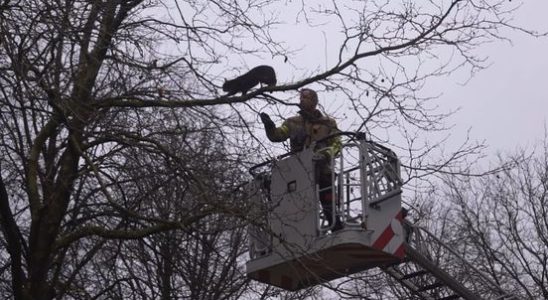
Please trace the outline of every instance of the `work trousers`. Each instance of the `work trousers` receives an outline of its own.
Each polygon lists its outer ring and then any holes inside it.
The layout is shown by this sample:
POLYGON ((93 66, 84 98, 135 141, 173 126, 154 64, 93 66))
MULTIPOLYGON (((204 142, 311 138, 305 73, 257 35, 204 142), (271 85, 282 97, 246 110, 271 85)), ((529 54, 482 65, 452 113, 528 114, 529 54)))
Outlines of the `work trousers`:
POLYGON ((316 180, 319 186, 320 191, 319 195, 320 201, 322 208, 323 213, 328 223, 329 227, 333 227, 333 230, 338 230, 342 228, 342 221, 341 223, 340 218, 336 213, 336 209, 333 204, 339 205, 338 198, 334 201, 334 196, 331 179, 332 173, 329 160, 325 160, 317 161, 315 166, 316 170, 316 180), (336 223, 333 226, 333 221, 336 223))

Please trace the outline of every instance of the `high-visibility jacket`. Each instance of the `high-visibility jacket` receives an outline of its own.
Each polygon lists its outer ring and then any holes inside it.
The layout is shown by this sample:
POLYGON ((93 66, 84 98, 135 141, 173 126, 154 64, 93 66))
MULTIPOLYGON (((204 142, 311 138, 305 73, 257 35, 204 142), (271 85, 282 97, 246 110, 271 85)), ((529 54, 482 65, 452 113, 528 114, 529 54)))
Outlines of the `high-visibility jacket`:
MULTIPOLYGON (((309 147, 313 142, 316 142, 328 136, 339 132, 335 120, 327 116, 322 115, 318 109, 311 113, 301 110, 297 116, 291 117, 285 120, 280 127, 271 128, 267 128, 266 133, 269 140, 276 142, 280 142, 290 139, 290 148, 292 152, 296 152, 301 151, 305 148, 309 147)), ((340 137, 336 136, 315 144, 315 150, 329 148, 324 152, 332 157, 340 151, 341 145, 340 137)))

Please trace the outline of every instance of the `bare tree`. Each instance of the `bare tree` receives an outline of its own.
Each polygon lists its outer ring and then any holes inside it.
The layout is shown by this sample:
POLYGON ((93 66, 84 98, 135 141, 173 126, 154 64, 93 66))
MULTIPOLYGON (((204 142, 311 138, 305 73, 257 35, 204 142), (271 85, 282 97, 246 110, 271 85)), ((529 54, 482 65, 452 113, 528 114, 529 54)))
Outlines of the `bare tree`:
MULTIPOLYGON (((232 257, 205 273, 235 272, 226 264, 236 262, 243 249, 234 245, 242 232, 194 233, 199 224, 226 216, 246 219, 245 201, 230 196, 241 182, 245 167, 255 161, 248 148, 261 149, 253 137, 255 118, 248 116, 270 103, 282 110, 290 96, 275 97, 264 93, 290 91, 312 83, 343 96, 356 122, 351 125, 380 140, 393 140, 381 133, 388 127, 402 134, 406 142, 393 144, 405 152, 409 180, 440 172, 467 173, 466 158, 480 150, 482 146, 465 143, 462 148, 437 161, 430 159, 443 143, 415 145, 417 135, 443 129, 447 114, 433 109, 433 97, 421 95, 420 90, 431 79, 465 66, 473 72, 482 68, 483 59, 475 56, 474 48, 485 42, 500 38, 499 29, 513 28, 509 19, 515 7, 504 1, 491 2, 458 0, 390 3, 383 1, 354 2, 352 7, 336 3, 299 3, 292 18, 313 25, 316 20, 332 20, 344 35, 336 47, 335 62, 319 72, 303 74, 295 82, 254 90, 246 95, 225 98, 218 93, 227 57, 248 58, 260 54, 291 59, 293 49, 283 47, 283 41, 273 38, 276 26, 284 22, 277 12, 285 11, 286 1, 163 1, 159 0, 69 1, 3 0, 0 5, 0 195, 2 239, 0 284, 3 296, 19 299, 99 298, 104 295, 121 296, 130 291, 135 298, 161 294, 168 299, 177 282, 167 281, 171 274, 184 272, 175 261, 166 262, 161 253, 173 253, 172 239, 180 238, 197 249, 191 256, 201 262, 220 257, 224 252, 203 259, 207 249, 227 251, 232 257), (157 265, 138 265, 125 255, 133 244, 140 250, 136 261, 158 254, 157 265), (229 235, 231 243, 210 245, 204 242, 229 235), (144 284, 136 275, 159 275, 144 284), (223 165, 224 176, 210 172, 223 165), (445 48, 451 51, 449 57, 437 53, 445 48), (180 198, 185 206, 175 215, 180 198), (151 241, 159 241, 156 248, 149 247, 151 241), (152 202, 164 197, 166 203, 152 202)), ((231 286, 245 287, 243 278, 231 286)), ((235 292, 218 291, 227 295, 239 295, 235 292)))
POLYGON ((527 299, 539 299, 548 297, 547 271, 548 247, 548 230, 546 204, 548 181, 548 147, 546 141, 531 154, 524 152, 508 157, 515 162, 515 167, 495 175, 464 181, 449 181, 447 187, 447 196, 459 210, 454 216, 454 222, 463 236, 461 248, 467 248, 467 254, 481 270, 488 274, 502 286, 527 299))

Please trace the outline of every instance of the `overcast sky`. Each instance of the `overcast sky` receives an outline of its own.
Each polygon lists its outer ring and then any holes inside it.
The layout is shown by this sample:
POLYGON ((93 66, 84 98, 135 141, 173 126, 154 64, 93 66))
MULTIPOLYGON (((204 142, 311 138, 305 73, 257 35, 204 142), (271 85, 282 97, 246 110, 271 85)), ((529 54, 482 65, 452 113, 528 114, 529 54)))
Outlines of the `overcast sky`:
MULTIPOLYGON (((437 89, 429 94, 443 93, 435 103, 440 105, 440 111, 460 110, 448 121, 447 125, 454 125, 448 144, 449 149, 461 145, 470 129, 470 136, 473 140, 484 141, 489 146, 487 154, 512 151, 519 147, 528 147, 544 137, 544 126, 548 121, 548 37, 535 38, 516 31, 509 31, 502 34, 512 40, 512 44, 504 41, 497 41, 480 47, 480 56, 486 56, 491 65, 486 69, 478 73, 464 85, 465 78, 456 74, 432 85, 437 89)), ((274 33, 275 38, 301 50, 287 64, 279 57, 270 60, 265 58, 254 60, 249 57, 239 61, 230 60, 231 67, 238 66, 252 67, 258 64, 271 64, 276 70, 279 84, 296 81, 332 66, 336 62, 339 42, 336 36, 327 34, 321 29, 314 27, 304 31, 304 26, 292 23, 284 30, 274 33)), ((527 28, 548 32, 548 0, 526 0, 515 14, 515 24, 527 28)), ((336 104, 329 107, 332 95, 322 94, 319 99, 327 112, 335 116, 341 117, 336 104)), ((292 107, 281 114, 296 113, 296 108, 292 107)), ((355 130, 358 128, 340 128, 344 130, 355 130)), ((275 121, 280 122, 279 118, 274 117, 275 121)), ((295 16, 291 12, 286 15, 295 16)))
MULTIPOLYGON (((483 47, 483 52, 487 54, 492 64, 489 68, 479 73, 464 86, 456 84, 449 85, 446 92, 441 99, 443 105, 459 104, 461 111, 457 113, 453 119, 457 130, 463 131, 470 126, 472 137, 479 140, 485 139, 490 146, 490 152, 514 150, 518 146, 527 146, 540 139, 544 136, 544 129, 548 116, 548 37, 536 39, 516 32, 510 34, 514 45, 498 42, 483 47)), ((540 30, 548 31, 548 0, 530 0, 525 2, 516 16, 516 21, 520 24, 540 30)))

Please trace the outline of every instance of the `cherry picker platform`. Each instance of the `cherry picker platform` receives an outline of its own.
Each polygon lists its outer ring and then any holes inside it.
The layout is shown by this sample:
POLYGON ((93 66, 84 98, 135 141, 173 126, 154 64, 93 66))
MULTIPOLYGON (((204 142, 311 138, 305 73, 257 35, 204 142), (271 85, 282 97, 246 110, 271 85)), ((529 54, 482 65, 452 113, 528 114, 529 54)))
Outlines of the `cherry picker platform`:
POLYGON ((344 225, 343 229, 336 231, 322 211, 318 198, 320 191, 315 181, 316 176, 313 147, 278 160, 256 166, 251 170, 255 180, 247 187, 255 203, 262 203, 256 224, 250 228, 250 251, 251 259, 247 264, 247 275, 254 279, 290 290, 296 290, 367 269, 400 261, 404 255, 404 236, 402 224, 400 167, 398 159, 392 151, 378 144, 366 140, 355 134, 349 142, 343 144, 340 154, 332 160, 332 184, 334 194, 332 206, 344 225), (260 173, 260 167, 267 169, 260 173))
POLYGON ((350 139, 342 145, 339 155, 331 160, 332 174, 330 187, 334 194, 331 205, 336 213, 331 216, 324 215, 319 199, 321 191, 318 185, 315 154, 326 149, 314 149, 314 145, 298 153, 285 155, 277 159, 257 165, 250 169, 254 179, 245 187, 254 205, 254 210, 250 212, 252 223, 249 227, 250 258, 246 265, 247 275, 252 279, 288 290, 296 290, 319 284, 372 268, 379 268, 418 299, 520 299, 503 290, 493 281, 437 239, 425 229, 415 226, 405 219, 406 210, 402 209, 400 163, 394 152, 379 144, 365 139, 363 133, 340 133, 350 139), (450 260, 465 268, 468 280, 445 271, 433 257, 432 247, 439 249, 444 248, 457 257, 450 260), (339 218, 343 225, 342 229, 334 228, 335 218, 339 218))

